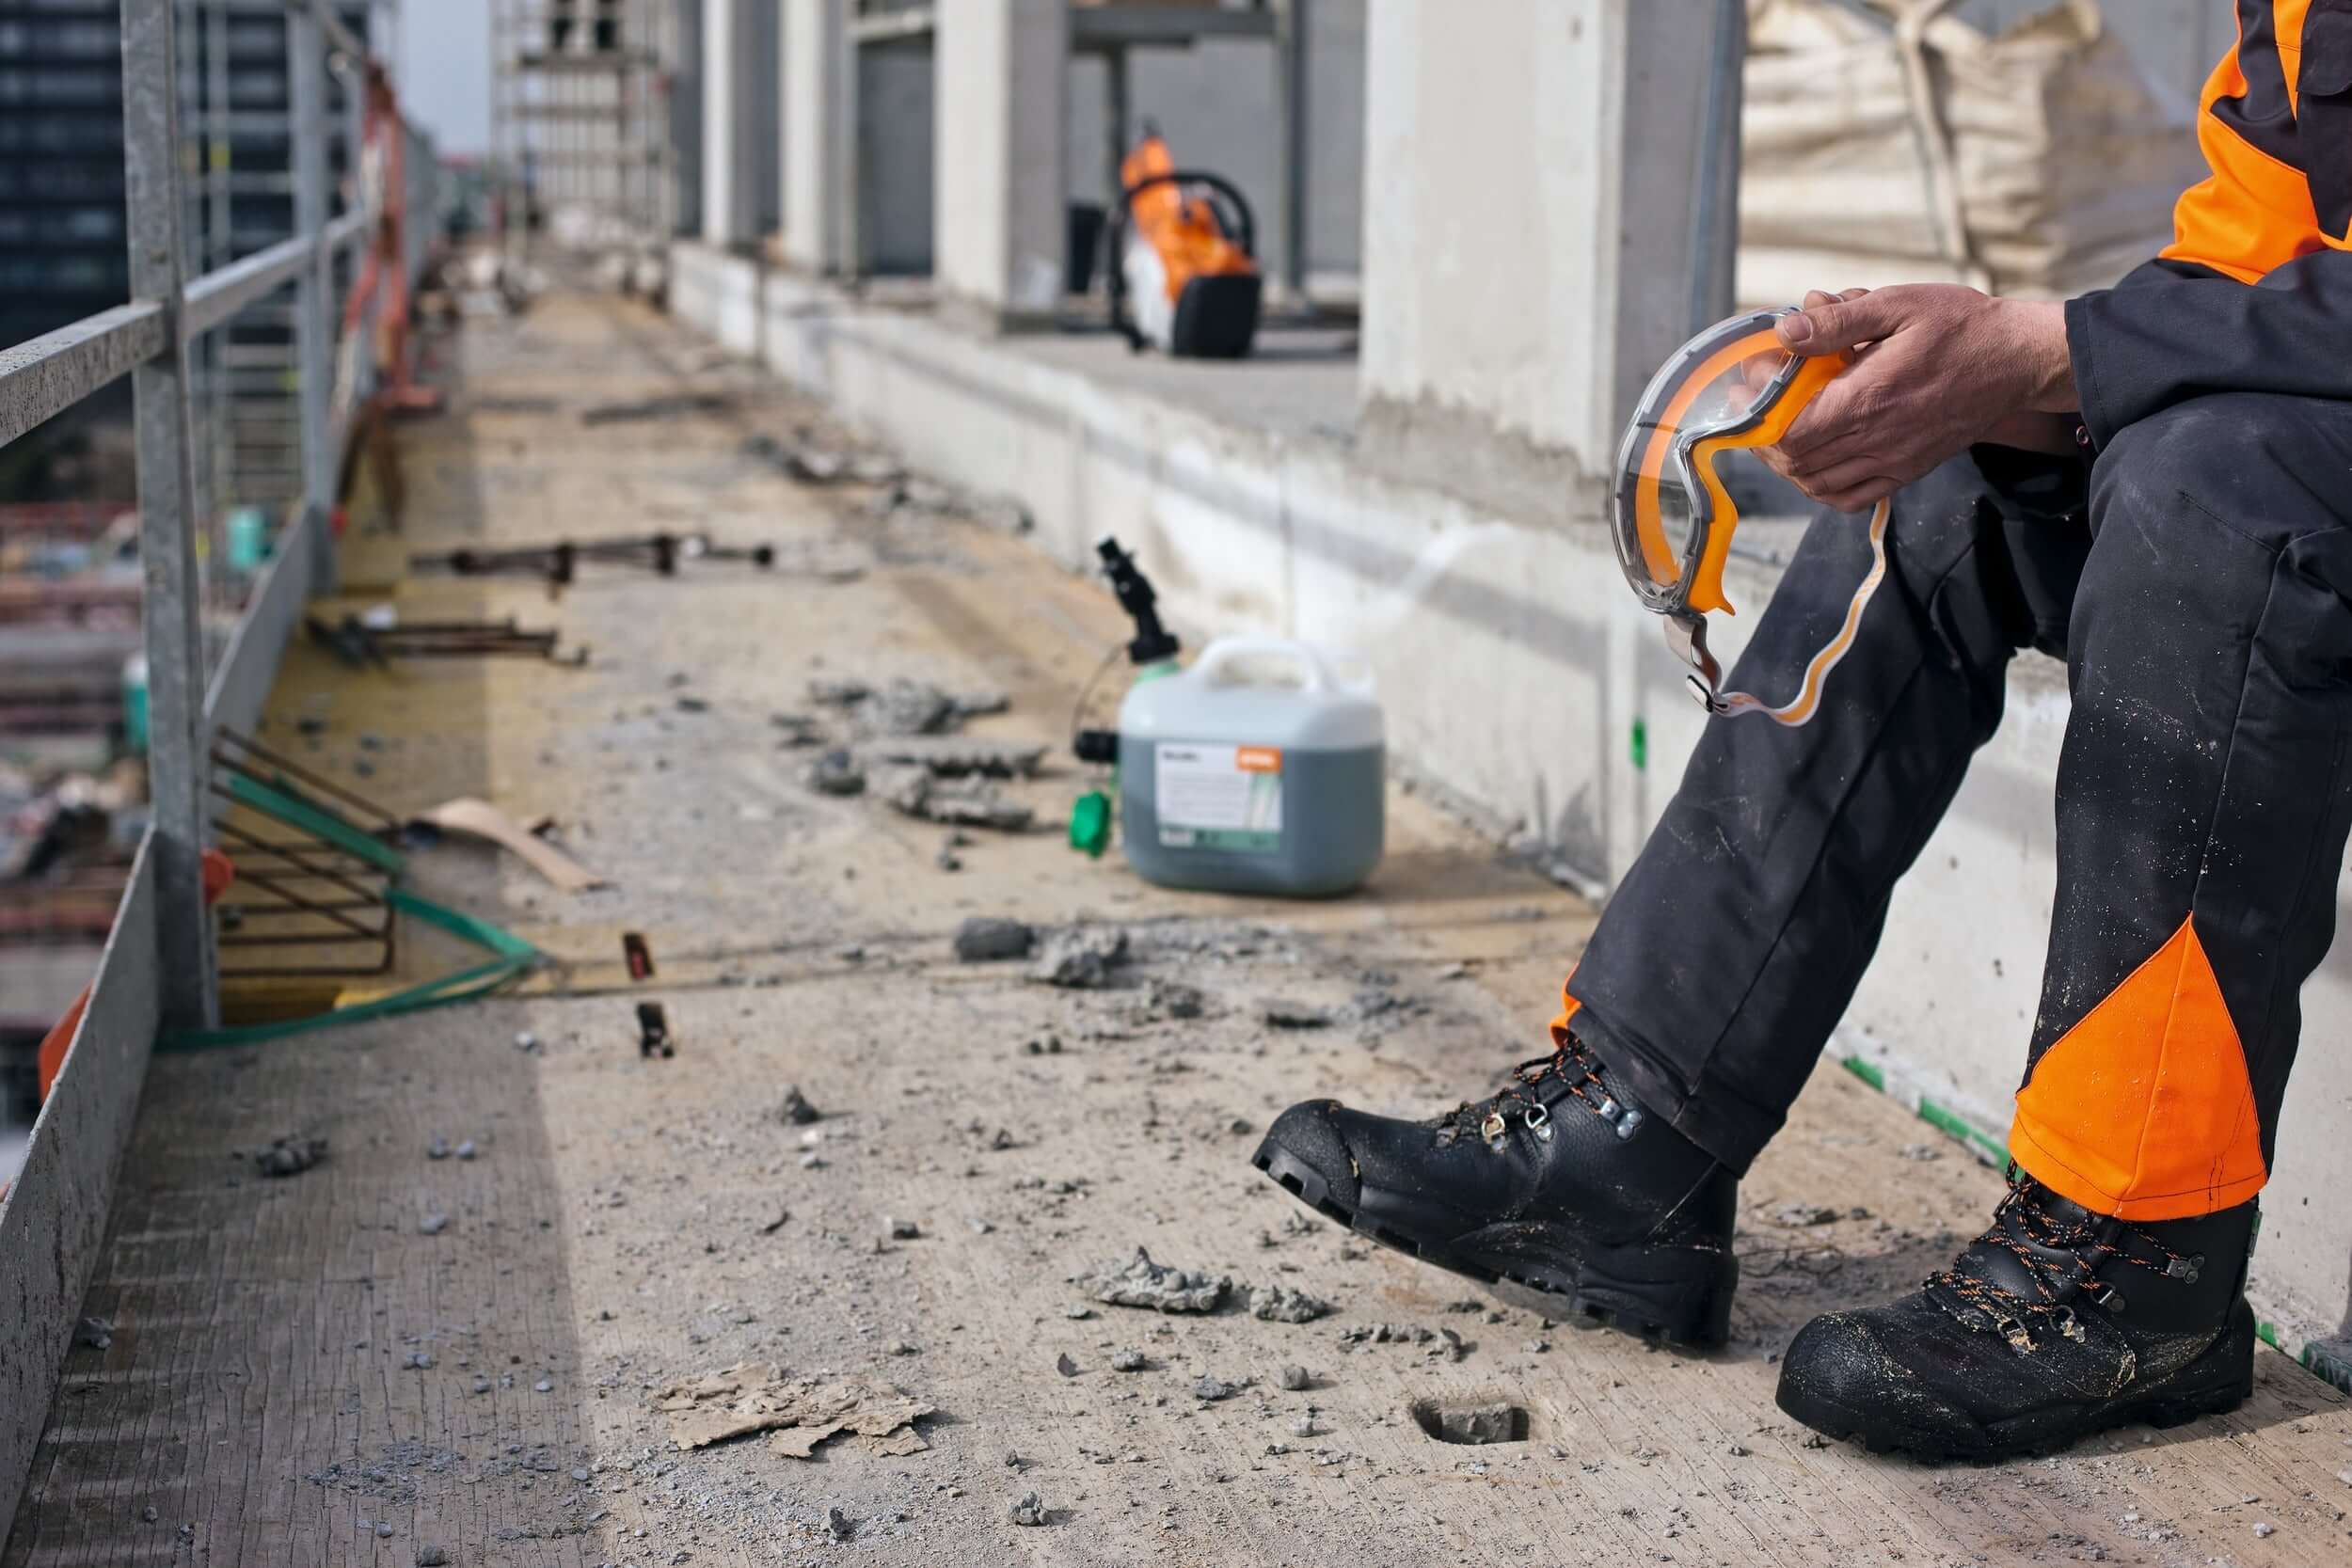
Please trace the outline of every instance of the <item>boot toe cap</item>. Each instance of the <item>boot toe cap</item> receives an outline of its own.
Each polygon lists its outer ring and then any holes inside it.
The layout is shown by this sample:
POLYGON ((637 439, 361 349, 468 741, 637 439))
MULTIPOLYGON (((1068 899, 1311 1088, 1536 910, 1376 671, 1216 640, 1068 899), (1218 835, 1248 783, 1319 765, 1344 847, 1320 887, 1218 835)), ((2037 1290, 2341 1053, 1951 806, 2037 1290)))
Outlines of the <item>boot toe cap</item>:
POLYGON ((1266 1174, 1311 1205, 1327 1198, 1350 1209, 1358 1202, 1359 1177, 1345 1132, 1344 1108, 1335 1100, 1304 1101, 1284 1111, 1268 1130, 1254 1161, 1266 1174))
POLYGON ((1797 1336, 1785 1354, 1776 1402, 1784 1411, 1828 1435, 1857 1438, 1872 1449, 1898 1448, 1964 1453, 1984 1447, 1988 1434, 1956 1399, 1934 1386, 1900 1353, 1906 1338, 1874 1311, 1831 1313, 1811 1321, 1797 1336))

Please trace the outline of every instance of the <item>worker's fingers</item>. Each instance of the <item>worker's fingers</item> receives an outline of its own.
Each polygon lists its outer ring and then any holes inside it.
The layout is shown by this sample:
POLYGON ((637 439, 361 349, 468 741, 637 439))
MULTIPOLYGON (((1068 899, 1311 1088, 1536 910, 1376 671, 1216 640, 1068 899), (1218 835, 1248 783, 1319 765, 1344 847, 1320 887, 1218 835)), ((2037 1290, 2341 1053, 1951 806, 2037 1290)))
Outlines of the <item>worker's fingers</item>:
POLYGON ((1900 482, 1889 476, 1882 476, 1866 483, 1819 499, 1823 505, 1835 512, 1851 516, 1860 516, 1869 514, 1879 503, 1894 495, 1900 487, 1900 482))
POLYGON ((1779 444, 1804 468, 1815 468, 1881 442, 1894 393, 1883 366, 1875 362, 1886 345, 1877 343, 1855 351, 1852 365, 1827 385, 1799 414, 1779 444))
POLYGON ((1776 447, 1756 448, 1756 454, 1771 471, 1785 479, 1794 479, 1791 471, 1792 460, 1776 447))
POLYGON ((1866 455, 1804 475, 1792 475, 1792 480, 1810 499, 1841 511, 1865 510, 1899 486, 1899 480, 1884 471, 1887 464, 1882 459, 1866 455))
POLYGON ((1906 313, 1899 295, 1851 291, 1836 301, 1811 305, 1800 312, 1781 318, 1776 328, 1781 343, 1792 352, 1808 356, 1825 355, 1883 338, 1900 326, 1906 313))

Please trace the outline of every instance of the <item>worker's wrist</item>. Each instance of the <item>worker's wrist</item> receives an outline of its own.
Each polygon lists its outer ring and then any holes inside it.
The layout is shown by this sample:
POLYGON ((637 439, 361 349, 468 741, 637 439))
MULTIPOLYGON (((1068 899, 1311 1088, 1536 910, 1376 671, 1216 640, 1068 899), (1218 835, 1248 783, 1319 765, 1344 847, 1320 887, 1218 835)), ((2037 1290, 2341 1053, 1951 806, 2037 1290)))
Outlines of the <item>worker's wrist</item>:
POLYGON ((2045 414, 2068 413, 2078 407, 2062 301, 1998 300, 2007 319, 2013 350, 2026 383, 2024 408, 2045 414))

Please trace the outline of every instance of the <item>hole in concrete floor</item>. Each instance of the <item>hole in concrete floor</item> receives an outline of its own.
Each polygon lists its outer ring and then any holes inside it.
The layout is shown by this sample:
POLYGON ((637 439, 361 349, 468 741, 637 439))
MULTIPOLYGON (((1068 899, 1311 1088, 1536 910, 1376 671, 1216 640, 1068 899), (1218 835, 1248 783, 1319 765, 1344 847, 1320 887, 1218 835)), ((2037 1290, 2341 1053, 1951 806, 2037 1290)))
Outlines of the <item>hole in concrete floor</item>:
POLYGON ((1437 1398, 1415 1400, 1408 1407, 1413 1418, 1426 1435, 1440 1442, 1463 1445, 1483 1445, 1523 1442, 1529 1438, 1530 1421, 1528 1411, 1506 1401, 1479 1397, 1437 1398))

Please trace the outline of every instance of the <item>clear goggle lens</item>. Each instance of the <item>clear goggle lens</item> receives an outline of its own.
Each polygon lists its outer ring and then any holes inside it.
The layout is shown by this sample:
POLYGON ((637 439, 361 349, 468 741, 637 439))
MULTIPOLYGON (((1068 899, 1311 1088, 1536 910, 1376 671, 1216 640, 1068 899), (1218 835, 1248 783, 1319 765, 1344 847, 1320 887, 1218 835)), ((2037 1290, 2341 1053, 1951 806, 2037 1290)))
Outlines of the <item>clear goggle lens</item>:
POLYGON ((1759 422, 1788 388, 1803 361, 1781 347, 1772 328, 1786 309, 1754 312, 1722 322, 1687 342, 1648 385, 1619 450, 1613 504, 1613 538, 1629 581, 1649 609, 1664 611, 1681 608, 1718 519, 1719 500, 1699 445, 1710 437, 1735 436, 1759 422))

